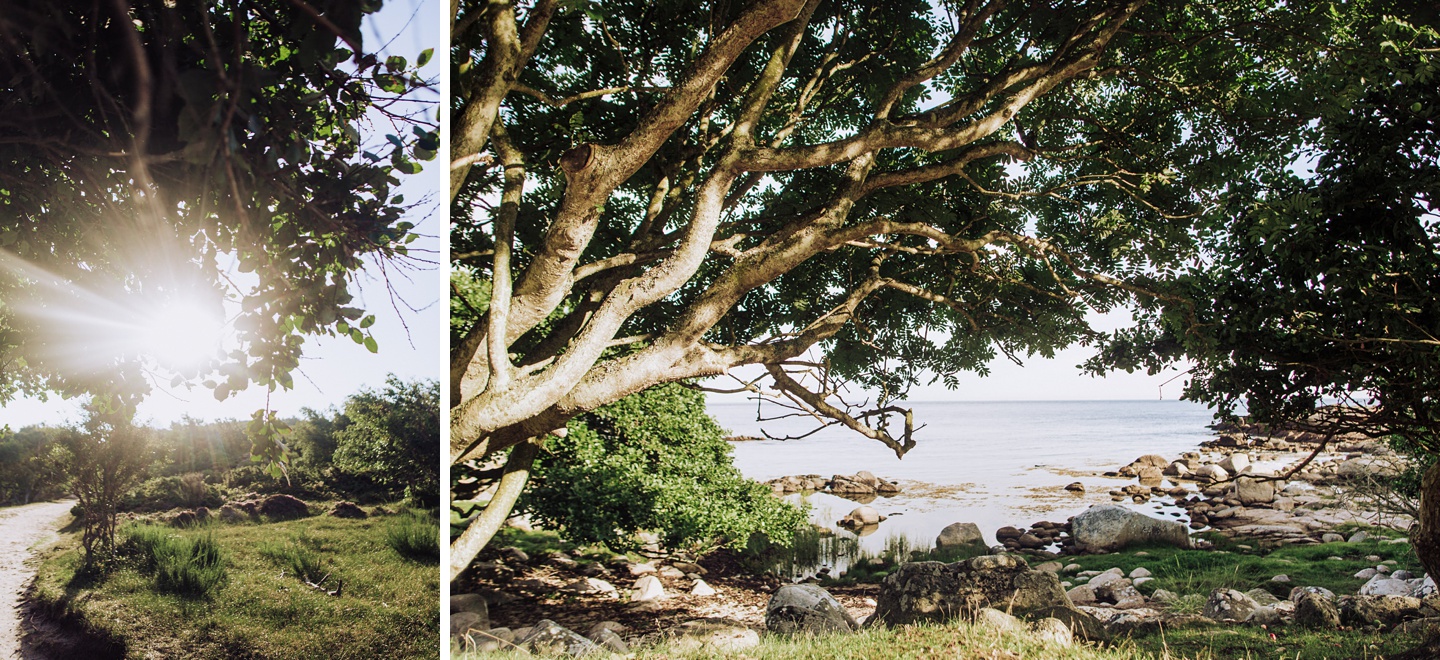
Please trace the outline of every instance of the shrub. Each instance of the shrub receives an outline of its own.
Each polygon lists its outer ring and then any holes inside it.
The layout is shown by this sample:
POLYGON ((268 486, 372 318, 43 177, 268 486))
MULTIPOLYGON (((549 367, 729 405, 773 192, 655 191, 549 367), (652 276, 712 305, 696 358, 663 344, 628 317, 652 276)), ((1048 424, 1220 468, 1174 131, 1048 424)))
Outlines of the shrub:
POLYGON ((408 511, 392 519, 385 529, 386 543, 402 556, 415 561, 438 564, 440 559, 438 514, 432 514, 424 512, 408 511))
POLYGON ((160 527, 139 524, 126 530, 126 539, 119 549, 121 554, 134 560, 143 573, 153 573, 155 590, 191 597, 207 597, 227 582, 226 564, 220 545, 212 533, 190 539, 160 527))

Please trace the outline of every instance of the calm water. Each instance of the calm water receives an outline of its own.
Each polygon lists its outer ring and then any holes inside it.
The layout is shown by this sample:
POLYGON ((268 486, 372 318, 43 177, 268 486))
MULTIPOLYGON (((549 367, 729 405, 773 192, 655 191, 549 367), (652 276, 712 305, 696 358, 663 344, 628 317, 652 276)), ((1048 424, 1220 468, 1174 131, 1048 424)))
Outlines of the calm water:
MULTIPOLYGON (((858 542, 861 550, 872 553, 882 552, 888 537, 905 536, 913 547, 929 547, 941 528, 953 522, 976 522, 992 544, 995 530, 1004 525, 1029 526, 1040 519, 1062 521, 1093 504, 1112 502, 1107 492, 1135 481, 1098 476, 1152 452, 1173 459, 1211 437, 1211 412, 1199 404, 1176 401, 919 402, 908 404, 915 410, 917 446, 901 460, 882 444, 836 426, 801 440, 734 442, 736 466, 747 476, 761 481, 792 474, 851 474, 862 469, 899 482, 905 492, 869 503, 889 519, 858 542), (1071 495, 1063 487, 1078 480, 1087 486, 1085 495, 1071 495)), ((791 419, 757 422, 754 404, 711 404, 708 410, 735 435, 760 436, 762 428, 774 436, 797 435, 814 428, 809 419, 791 419)), ((831 527, 858 503, 826 494, 807 495, 815 522, 831 527)), ((1175 518, 1179 510, 1156 501, 1138 506, 1126 500, 1126 505, 1157 517, 1175 518)), ((777 410, 767 406, 767 416, 777 410)))

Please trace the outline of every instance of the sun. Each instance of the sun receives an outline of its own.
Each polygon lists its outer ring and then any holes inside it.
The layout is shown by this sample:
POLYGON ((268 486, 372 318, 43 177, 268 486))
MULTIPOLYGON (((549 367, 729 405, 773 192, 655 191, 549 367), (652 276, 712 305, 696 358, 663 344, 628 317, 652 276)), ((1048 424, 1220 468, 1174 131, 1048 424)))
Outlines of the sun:
POLYGON ((142 317, 135 327, 135 342, 140 351, 156 361, 160 366, 177 371, 188 371, 202 367, 215 359, 223 344, 226 333, 223 319, 198 301, 171 299, 139 312, 142 317))

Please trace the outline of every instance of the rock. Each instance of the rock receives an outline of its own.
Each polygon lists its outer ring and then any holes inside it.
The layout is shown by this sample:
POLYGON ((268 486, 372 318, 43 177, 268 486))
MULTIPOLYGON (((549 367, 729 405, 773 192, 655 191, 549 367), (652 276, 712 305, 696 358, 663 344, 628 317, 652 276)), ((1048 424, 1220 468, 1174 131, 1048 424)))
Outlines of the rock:
POLYGON ((329 516, 346 519, 363 519, 368 517, 368 514, 360 507, 352 502, 344 501, 336 503, 328 513, 329 516))
POLYGON ((1124 578, 1120 578, 1106 582, 1095 589, 1096 596, 1099 600, 1116 604, 1139 597, 1143 603, 1143 598, 1135 588, 1130 580, 1124 578))
POLYGON ((1440 636, 1440 617, 1429 617, 1405 622, 1397 626, 1392 632, 1401 635, 1429 639, 1440 636))
POLYGON ((1179 599, 1179 595, 1174 592, 1164 589, 1156 589, 1150 599, 1159 603, 1166 604, 1177 601, 1179 599))
POLYGON ((173 518, 170 522, 171 525, 178 528, 188 527, 200 523, 199 519, 193 511, 182 511, 173 518))
POLYGON ((672 561, 670 565, 687 575, 691 574, 704 575, 708 574, 708 570, 696 563, 680 561, 672 561))
POLYGON ((1166 476, 1172 476, 1182 478, 1189 476, 1191 471, 1187 464, 1177 461, 1167 466, 1161 473, 1166 476))
POLYGON ((1368 580, 1377 575, 1377 571, 1373 568, 1365 568, 1353 575, 1354 578, 1368 580))
POLYGON ((1112 637, 1100 620, 1086 612, 1071 605, 1040 608, 1029 613, 1034 620, 1039 621, 1049 618, 1057 619, 1065 625, 1071 632, 1073 637, 1095 642, 1108 642, 1112 637))
POLYGON ((1162 481, 1162 472, 1161 468, 1150 466, 1143 466, 1135 470, 1136 475, 1141 483, 1153 483, 1157 484, 1162 481))
MULTIPOLYGON (((511 629, 502 627, 484 631, 477 629, 472 629, 459 638, 453 638, 457 641, 463 640, 463 646, 472 650, 485 653, 498 651, 506 649, 515 649, 514 643, 516 636, 511 629)), ((458 652, 452 651, 452 657, 459 656, 458 652)), ((529 629, 522 629, 528 632, 529 629)))
POLYGON ((1273 483, 1268 481, 1256 481, 1248 477, 1239 477, 1236 481, 1236 497, 1243 505, 1252 506, 1259 504, 1269 504, 1275 500, 1275 492, 1273 483))
POLYGON ((1170 462, 1162 456, 1154 454, 1148 454, 1140 457, 1133 461, 1131 466, 1137 467, 1141 466, 1160 467, 1164 467, 1170 462))
POLYGON ((1322 534, 1321 539, 1322 543, 1339 543, 1345 541, 1345 537, 1336 533, 1327 533, 1322 534))
POLYGON ((1262 606, 1269 606, 1281 602, 1278 598, 1269 592, 1261 588, 1255 588, 1244 593, 1262 606))
POLYGON ((595 594, 612 597, 618 597, 618 589, 612 584, 604 580, 592 577, 586 577, 571 582, 563 586, 560 590, 572 593, 583 594, 595 594))
POLYGON ((1018 618, 995 609, 986 607, 976 611, 974 623, 980 627, 1004 633, 1018 633, 1027 630, 1027 626, 1018 618))
POLYGON ((838 601, 824 589, 814 584, 793 584, 780 587, 772 596, 766 606, 766 628, 770 633, 784 635, 799 633, 849 632, 858 628, 858 624, 838 601))
POLYGON ((1085 488, 1082 482, 1073 482, 1065 487, 1066 491, 1077 493, 1085 493, 1085 488))
POLYGON ((853 527, 877 524, 883 519, 874 508, 867 506, 860 506, 853 510, 843 518, 836 523, 841 526, 853 527))
POLYGON ((586 636, 603 650, 607 650, 615 653, 624 654, 630 653, 629 646, 620 635, 613 630, 608 628, 603 628, 597 631, 592 628, 592 633, 586 636))
POLYGON ((757 646, 760 642, 759 633, 740 622, 723 618, 705 618, 687 621, 663 632, 661 636, 668 640, 674 650, 689 651, 704 649, 713 653, 733 653, 757 646))
POLYGON ((1030 549, 1039 549, 1049 545, 1049 543, 1030 533, 1026 533, 1016 540, 1020 547, 1030 549))
POLYGON ((1320 594, 1303 590, 1291 597, 1295 602, 1294 623, 1298 626, 1323 629, 1334 629, 1340 626, 1340 616, 1338 610, 1331 600, 1320 594))
POLYGON ((1032 637, 1045 644, 1062 647, 1068 647, 1072 645, 1074 636, 1069 626, 1059 619, 1051 617, 1046 617, 1035 622, 1032 626, 1032 637))
POLYGON ((1080 564, 1076 564, 1072 563, 1072 564, 1067 565, 1062 569, 1062 573, 1068 575, 1073 575, 1080 572, 1084 569, 1080 564))
POLYGON ((1117 568, 1097 574, 1090 578, 1087 583, 1092 589, 1096 589, 1098 595, 1098 589, 1109 582, 1124 579, 1123 573, 1117 568))
POLYGON ((1008 539, 1017 539, 1025 533, 1021 530, 1012 526, 1000 527, 996 532, 996 537, 997 541, 1003 542, 1008 539))
POLYGON ((478 613, 484 616, 488 619, 488 601, 483 595, 474 593, 452 595, 449 600, 450 612, 452 614, 463 612, 469 612, 478 613))
POLYGON ((512 546, 507 546, 500 549, 500 555, 505 561, 516 564, 527 564, 531 560, 530 555, 518 547, 512 546))
POLYGON ((292 496, 284 494, 274 494, 265 498, 258 507, 259 513, 276 520, 287 520, 305 517, 310 515, 308 504, 292 496))
POLYGON ((1317 595, 1329 601, 1333 602, 1336 597, 1334 593, 1329 590, 1322 587, 1315 586, 1297 587, 1292 588, 1288 599, 1297 604, 1303 594, 1308 593, 1317 595))
POLYGON ((1415 577, 1411 572, 1404 570, 1395 570, 1391 575, 1392 579, 1403 580, 1409 580, 1415 577))
MULTIPOLYGON (((1229 473, 1222 467, 1212 464, 1209 464, 1199 467, 1195 472, 1196 478, 1201 480, 1216 481, 1221 481, 1229 478, 1229 473)), ((1208 490, 1205 494, 1209 495, 1208 490)))
POLYGON ((1428 598, 1435 595, 1440 592, 1435 583, 1427 573, 1426 576, 1415 585, 1412 595, 1419 598, 1428 598))
POLYGON ((1191 545, 1186 526, 1177 522, 1158 520, 1117 505, 1096 505, 1078 515, 1072 522, 1071 536, 1077 549, 1086 552, 1110 552, 1134 545, 1157 543, 1187 548, 1191 545))
POLYGON ((935 549, 948 548, 973 547, 978 551, 986 548, 985 541, 979 527, 975 523, 963 522, 955 522, 942 529, 935 541, 935 549))
POLYGON ((1231 474, 1238 474, 1244 471, 1251 466, 1250 457, 1245 453, 1236 452, 1228 456, 1217 465, 1231 474))
POLYGON ((1233 589, 1225 589, 1221 588, 1212 592, 1204 607, 1203 615, 1208 618, 1219 621, 1245 621, 1260 605, 1247 595, 1233 589))
POLYGON ((1155 578, 1149 577, 1140 577, 1132 580, 1134 586, 1138 587, 1148 582, 1153 580, 1155 578))
POLYGON ((232 504, 224 504, 218 511, 218 516, 224 523, 238 523, 249 519, 249 515, 232 504))
POLYGON ((1274 576, 1270 579, 1271 582, 1282 583, 1289 583, 1291 580, 1288 575, 1283 574, 1279 574, 1274 576))
POLYGON ((1348 625, 1376 625, 1389 626, 1399 623, 1405 619, 1418 617, 1422 603, 1420 599, 1408 596, 1359 595, 1342 599, 1339 605, 1341 623, 1348 625))
POLYGON ((1087 584, 1082 584, 1071 589, 1067 592, 1067 596, 1074 605, 1090 605, 1097 602, 1097 597, 1094 589, 1087 584))
POLYGON ((524 636, 517 639, 515 644, 536 654, 545 655, 564 655, 575 657, 600 652, 600 647, 590 640, 546 618, 537 623, 524 636))
POLYGON ((668 565, 658 569, 657 574, 661 577, 673 579, 685 578, 685 573, 679 569, 668 565))
POLYGON ((634 582, 631 598, 631 602, 642 602, 653 601, 665 598, 666 596, 663 586, 659 579, 653 575, 643 575, 634 582))
POLYGON ((1138 578, 1151 577, 1152 575, 1151 571, 1144 567, 1137 567, 1128 574, 1128 577, 1132 579, 1138 578))
POLYGON ((1033 567, 1036 570, 1052 573, 1059 574, 1063 567, 1061 563, 1057 561, 1046 561, 1033 567))
POLYGON ((1387 577, 1383 575, 1376 574, 1357 590, 1357 594, 1368 596, 1410 596, 1413 590, 1412 586, 1408 582, 1387 577))
POLYGON ((972 616, 975 611, 987 606, 1004 607, 1008 611, 1021 615, 1042 608, 1071 606, 1056 575, 1031 569, 1014 555, 986 555, 955 563, 919 562, 902 564, 882 581, 873 620, 892 626, 924 621, 940 621, 972 616))
POLYGON ((1251 625, 1273 627, 1283 623, 1282 616, 1279 610, 1273 606, 1262 606, 1252 612, 1245 622, 1251 625))
POLYGON ((1358 531, 1351 535, 1347 541, 1349 543, 1360 543, 1368 540, 1369 536, 1367 532, 1363 531, 1358 531))
POLYGON ((717 593, 714 588, 709 585, 703 580, 696 580, 690 591, 690 594, 695 596, 706 597, 713 596, 717 593))
POLYGON ((482 613, 467 611, 452 613, 450 620, 450 633, 453 638, 463 636, 473 630, 484 631, 489 629, 488 617, 482 613))

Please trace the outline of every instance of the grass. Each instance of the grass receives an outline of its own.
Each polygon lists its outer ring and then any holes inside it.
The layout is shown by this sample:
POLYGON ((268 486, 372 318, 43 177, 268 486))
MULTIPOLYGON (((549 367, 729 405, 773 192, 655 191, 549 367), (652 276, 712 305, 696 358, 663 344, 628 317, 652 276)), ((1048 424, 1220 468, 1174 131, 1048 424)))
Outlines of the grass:
POLYGON ((128 528, 122 550, 134 560, 134 565, 143 573, 152 574, 154 588, 159 591, 191 598, 207 598, 223 586, 227 579, 226 561, 220 545, 212 532, 187 536, 163 528, 150 525, 139 525, 128 528))
POLYGON ((440 558, 439 535, 439 523, 434 517, 422 512, 408 511, 393 518, 386 527, 386 540, 388 545, 401 556, 413 561, 438 565, 440 558))
POLYGON ((307 582, 318 583, 329 574, 323 570, 321 554, 319 550, 320 543, 303 530, 289 541, 281 542, 263 542, 258 547, 259 554, 287 572, 292 576, 307 582))
POLYGON ((304 519, 274 523, 211 524, 195 529, 131 527, 126 533, 130 550, 188 545, 191 559, 206 556, 212 543, 223 556, 227 579, 202 600, 160 589, 155 576, 167 551, 127 554, 127 561, 104 578, 88 582, 75 574, 80 565, 79 539, 68 536, 47 551, 37 573, 35 597, 39 606, 81 619, 96 636, 122 640, 126 658, 160 657, 193 660, 232 658, 438 658, 440 645, 439 574, 434 565, 418 563, 398 556, 387 543, 386 530, 393 518, 384 516, 358 520, 316 516, 304 519), (296 579, 292 558, 301 565, 312 563, 332 574, 325 587, 344 583, 339 597, 318 592, 296 579), (153 569, 139 557, 156 555, 153 569))

